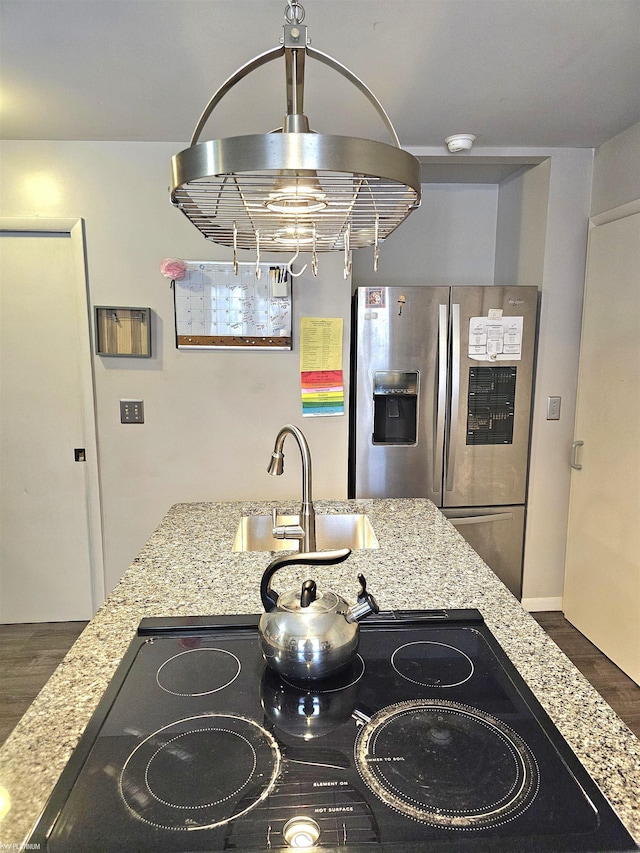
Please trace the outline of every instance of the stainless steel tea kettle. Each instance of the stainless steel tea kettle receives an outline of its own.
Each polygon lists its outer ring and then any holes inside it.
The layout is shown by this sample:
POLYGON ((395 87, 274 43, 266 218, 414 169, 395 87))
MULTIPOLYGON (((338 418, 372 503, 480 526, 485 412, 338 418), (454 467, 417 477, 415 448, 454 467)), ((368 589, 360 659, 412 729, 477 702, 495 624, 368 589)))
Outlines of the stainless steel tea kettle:
POLYGON ((356 654, 359 642, 359 620, 379 610, 376 599, 366 591, 366 581, 363 575, 358 575, 360 586, 357 602, 352 607, 340 596, 330 591, 318 592, 315 581, 306 579, 301 587, 279 594, 271 589, 271 580, 277 570, 287 565, 327 565, 340 563, 349 557, 350 548, 331 551, 289 554, 275 558, 264 572, 261 583, 261 598, 265 611, 260 618, 259 627, 260 646, 266 663, 280 674, 293 679, 309 680, 322 678, 345 667, 356 654))

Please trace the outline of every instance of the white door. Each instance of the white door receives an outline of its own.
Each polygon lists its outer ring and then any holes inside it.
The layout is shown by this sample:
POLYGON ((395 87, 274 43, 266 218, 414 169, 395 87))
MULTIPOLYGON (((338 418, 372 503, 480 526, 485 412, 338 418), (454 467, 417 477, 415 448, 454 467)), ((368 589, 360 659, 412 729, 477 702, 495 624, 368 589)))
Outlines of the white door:
POLYGON ((594 227, 590 233, 582 333, 575 438, 580 444, 574 445, 563 609, 568 620, 640 685, 640 213, 594 227))
POLYGON ((76 220, 54 221, 1 219, 0 223, 0 536, 0 623, 82 620, 91 618, 104 596, 93 393, 82 223, 76 220))

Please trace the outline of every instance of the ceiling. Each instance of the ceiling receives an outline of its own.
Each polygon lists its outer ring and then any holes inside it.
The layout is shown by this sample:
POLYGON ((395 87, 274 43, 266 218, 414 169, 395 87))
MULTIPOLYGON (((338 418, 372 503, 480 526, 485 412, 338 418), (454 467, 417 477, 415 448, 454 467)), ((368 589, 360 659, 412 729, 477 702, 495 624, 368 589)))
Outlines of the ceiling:
MULTIPOLYGON (((460 131, 477 135, 475 152, 484 147, 595 147, 640 120, 640 0, 303 0, 312 46, 340 61, 369 86, 384 105, 404 147, 437 146, 445 157, 444 137, 460 131)), ((8 139, 163 141, 188 143, 199 116, 214 92, 240 65, 279 43, 286 0, 0 0, 0 86, 2 94, 1 138, 8 139)), ((380 117, 360 92, 324 64, 307 60, 305 111, 314 130, 391 141, 380 117)), ((263 133, 280 126, 285 110, 284 66, 281 60, 265 65, 231 90, 215 110, 201 139, 249 133, 263 133)))

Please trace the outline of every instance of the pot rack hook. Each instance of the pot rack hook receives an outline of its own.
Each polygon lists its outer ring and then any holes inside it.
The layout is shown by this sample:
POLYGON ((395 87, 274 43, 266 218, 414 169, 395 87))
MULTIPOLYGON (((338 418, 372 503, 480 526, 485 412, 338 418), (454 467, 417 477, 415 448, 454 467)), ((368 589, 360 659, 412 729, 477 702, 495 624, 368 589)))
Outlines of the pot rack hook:
POLYGON ((301 276, 307 268, 307 264, 305 264, 299 272, 295 273, 293 270, 292 265, 298 257, 300 253, 299 241, 298 241, 295 254, 293 256, 286 265, 287 272, 294 278, 301 276))
POLYGON ((379 264, 379 216, 376 211, 375 225, 374 240, 374 257, 373 266, 374 272, 378 272, 379 264))
POLYGON ((234 219, 233 226, 233 268, 234 276, 238 276, 239 269, 238 268, 238 263, 237 230, 237 225, 234 219))
POLYGON ((316 228, 314 223, 313 235, 312 258, 312 270, 314 277, 318 277, 318 261, 316 239, 316 228))
POLYGON ((256 280, 259 280, 261 278, 260 257, 260 232, 257 228, 255 232, 256 240, 256 253, 255 276, 256 280))
POLYGON ((350 246, 350 223, 346 230, 344 240, 344 270, 343 274, 345 280, 349 278, 352 270, 352 266, 350 246))

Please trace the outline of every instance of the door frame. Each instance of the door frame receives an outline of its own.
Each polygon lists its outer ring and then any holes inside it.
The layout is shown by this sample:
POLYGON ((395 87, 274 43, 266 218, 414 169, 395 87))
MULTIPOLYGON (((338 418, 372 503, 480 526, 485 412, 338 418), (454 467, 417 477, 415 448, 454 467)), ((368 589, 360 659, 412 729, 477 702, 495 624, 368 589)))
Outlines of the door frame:
POLYGON ((104 566, 104 553, 95 400, 95 386, 91 342, 91 324, 90 319, 86 254, 85 226, 83 218, 54 218, 0 217, 0 232, 27 232, 35 234, 55 233, 65 235, 70 239, 74 268, 74 280, 78 285, 74 290, 76 299, 78 323, 77 332, 81 356, 79 360, 86 459, 84 463, 86 492, 86 515, 90 564, 92 606, 94 614, 104 601, 106 592, 104 566))

